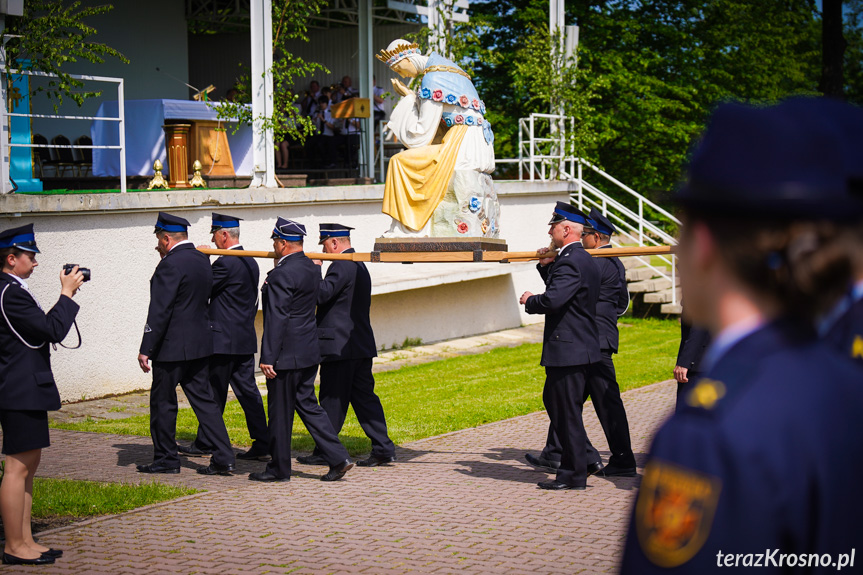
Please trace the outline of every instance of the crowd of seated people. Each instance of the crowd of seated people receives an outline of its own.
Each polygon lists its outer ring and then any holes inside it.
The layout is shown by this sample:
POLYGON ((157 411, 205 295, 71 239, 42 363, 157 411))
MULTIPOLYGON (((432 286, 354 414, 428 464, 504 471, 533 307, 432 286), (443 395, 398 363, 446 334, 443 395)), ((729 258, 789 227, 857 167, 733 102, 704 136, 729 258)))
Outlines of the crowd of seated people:
MULTIPOLYGON (((331 86, 321 86, 317 80, 311 81, 308 89, 298 100, 296 104, 301 115, 311 119, 315 127, 315 133, 306 138, 304 146, 290 139, 278 143, 276 147, 276 170, 299 169, 340 169, 357 170, 359 163, 360 135, 362 128, 360 118, 333 118, 331 106, 359 96, 359 91, 353 84, 351 77, 346 75, 340 82, 331 86)), ((383 90, 375 85, 373 89, 373 124, 385 120, 383 90)))

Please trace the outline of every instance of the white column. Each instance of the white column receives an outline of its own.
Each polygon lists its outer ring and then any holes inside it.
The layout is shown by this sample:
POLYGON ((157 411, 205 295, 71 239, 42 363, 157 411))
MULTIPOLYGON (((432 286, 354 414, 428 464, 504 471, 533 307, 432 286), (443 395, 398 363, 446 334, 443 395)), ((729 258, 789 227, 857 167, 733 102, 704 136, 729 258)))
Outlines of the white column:
POLYGON ((370 116, 366 123, 366 128, 362 136, 364 140, 360 146, 365 150, 363 160, 362 177, 374 177, 374 105, 372 84, 373 80, 373 23, 372 0, 359 0, 358 4, 359 28, 359 44, 358 48, 359 66, 359 79, 360 97, 368 99, 370 107, 370 116))
POLYGON ((430 50, 439 53, 440 55, 447 56, 446 41, 446 27, 447 23, 445 17, 447 10, 451 11, 451 7, 446 0, 428 0, 428 27, 430 31, 429 42, 430 50))
POLYGON ((250 0, 251 24, 251 67, 253 131, 253 167, 252 187, 276 187, 273 133, 271 129, 264 130, 260 117, 272 118, 274 109, 272 66, 272 9, 271 0, 250 0))

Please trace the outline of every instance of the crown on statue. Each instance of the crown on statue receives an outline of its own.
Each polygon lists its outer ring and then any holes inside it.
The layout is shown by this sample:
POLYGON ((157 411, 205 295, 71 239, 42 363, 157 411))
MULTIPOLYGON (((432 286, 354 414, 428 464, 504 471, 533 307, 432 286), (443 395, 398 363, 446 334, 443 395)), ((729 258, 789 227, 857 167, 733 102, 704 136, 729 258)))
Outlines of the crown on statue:
POLYGON ((376 58, 385 63, 391 67, 397 62, 413 54, 421 55, 418 43, 413 43, 411 44, 403 44, 397 45, 394 49, 390 50, 382 49, 380 54, 376 55, 376 58))

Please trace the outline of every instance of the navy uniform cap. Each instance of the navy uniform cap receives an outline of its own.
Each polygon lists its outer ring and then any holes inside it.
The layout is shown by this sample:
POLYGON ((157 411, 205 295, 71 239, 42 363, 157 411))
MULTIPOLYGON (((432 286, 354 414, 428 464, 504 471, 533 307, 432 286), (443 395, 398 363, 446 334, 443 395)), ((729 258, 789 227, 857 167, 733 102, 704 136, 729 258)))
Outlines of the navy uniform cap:
POLYGON ((212 215, 212 221, 210 233, 213 233, 218 230, 224 228, 239 228, 239 222, 243 219, 236 217, 213 212, 212 215))
POLYGON ((589 226, 598 232, 609 236, 613 235, 616 229, 612 222, 600 212, 596 208, 592 208, 588 218, 589 226))
POLYGON ((35 239, 34 227, 32 223, 19 227, 10 229, 0 232, 0 249, 7 248, 15 248, 26 251, 36 253, 41 253, 37 247, 35 239))
POLYGON ((302 241, 304 236, 306 235, 306 230, 304 226, 297 222, 279 217, 275 225, 271 238, 274 239, 278 238, 289 241, 302 241))
POLYGON ((846 179, 846 188, 849 194, 846 200, 845 211, 863 218, 863 108, 832 98, 795 98, 783 103, 784 108, 797 119, 810 125, 815 125, 819 128, 832 130, 835 135, 841 142, 841 155, 844 175, 846 179))
MULTIPOLYGON (((849 196, 843 171, 842 140, 822 122, 803 121, 785 104, 760 108, 738 104, 725 104, 718 107, 693 155, 688 171, 688 179, 675 196, 675 201, 688 208, 754 219, 846 219, 853 216, 847 209, 849 196)), ((815 117, 824 115, 813 111, 815 117)))
POLYGON ((172 232, 187 232, 190 224, 187 220, 164 212, 159 212, 154 232, 157 233, 161 231, 172 232))
POLYGON ((548 223, 550 225, 566 220, 582 224, 587 225, 587 218, 583 212, 566 202, 557 201, 552 217, 548 223))
POLYGON ((350 237, 350 231, 355 228, 336 223, 323 223, 319 225, 320 235, 319 244, 323 244, 325 240, 331 237, 350 237))

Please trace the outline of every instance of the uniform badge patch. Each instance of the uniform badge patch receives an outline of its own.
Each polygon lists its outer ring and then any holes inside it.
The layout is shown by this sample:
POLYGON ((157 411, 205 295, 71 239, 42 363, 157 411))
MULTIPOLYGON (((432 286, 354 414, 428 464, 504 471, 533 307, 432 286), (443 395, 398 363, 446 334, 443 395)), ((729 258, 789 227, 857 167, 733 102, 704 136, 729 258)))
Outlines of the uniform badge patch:
POLYGON ((722 382, 715 380, 705 378, 698 381, 694 388, 691 389, 686 398, 686 401, 688 405, 709 410, 713 408, 716 404, 726 393, 726 387, 722 382))
POLYGON ((863 336, 859 335, 856 335, 853 342, 851 351, 851 355, 852 359, 863 359, 863 336))
POLYGON ((152 330, 148 324, 145 324, 144 331, 144 333, 148 333, 153 331, 152 330))
POLYGON ((694 557, 703 546, 709 534, 721 489, 721 481, 715 477, 655 459, 647 464, 636 504, 636 530, 640 546, 646 557, 655 565, 665 568, 677 567, 694 557))

